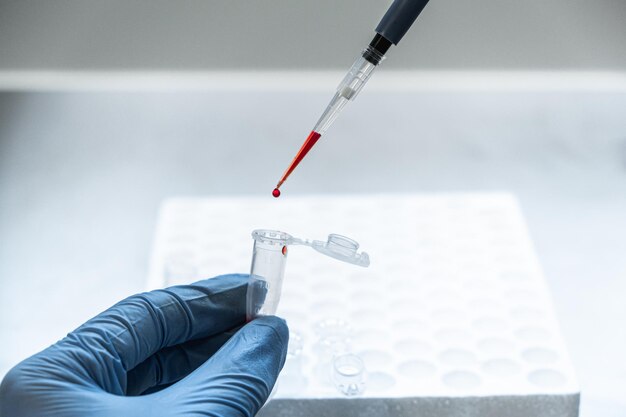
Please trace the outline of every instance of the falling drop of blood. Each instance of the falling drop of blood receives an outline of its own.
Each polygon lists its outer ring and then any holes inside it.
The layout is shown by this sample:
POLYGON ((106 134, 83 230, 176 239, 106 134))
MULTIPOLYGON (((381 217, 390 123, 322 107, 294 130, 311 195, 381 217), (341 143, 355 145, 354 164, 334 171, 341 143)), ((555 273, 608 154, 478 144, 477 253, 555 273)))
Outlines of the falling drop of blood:
POLYGON ((280 190, 277 188, 275 188, 272 192, 273 197, 278 198, 281 194, 280 190))

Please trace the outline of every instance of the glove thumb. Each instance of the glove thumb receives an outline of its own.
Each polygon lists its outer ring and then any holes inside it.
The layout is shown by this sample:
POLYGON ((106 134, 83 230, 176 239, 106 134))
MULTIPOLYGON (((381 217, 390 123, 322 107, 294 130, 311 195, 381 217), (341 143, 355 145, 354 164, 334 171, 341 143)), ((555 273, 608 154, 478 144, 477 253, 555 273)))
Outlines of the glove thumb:
POLYGON ((187 416, 194 415, 229 417, 253 417, 265 403, 285 362, 289 333, 285 321, 277 317, 267 316, 257 318, 243 327, 208 360, 184 379, 156 394, 160 397, 158 403, 164 404, 175 415, 187 416))

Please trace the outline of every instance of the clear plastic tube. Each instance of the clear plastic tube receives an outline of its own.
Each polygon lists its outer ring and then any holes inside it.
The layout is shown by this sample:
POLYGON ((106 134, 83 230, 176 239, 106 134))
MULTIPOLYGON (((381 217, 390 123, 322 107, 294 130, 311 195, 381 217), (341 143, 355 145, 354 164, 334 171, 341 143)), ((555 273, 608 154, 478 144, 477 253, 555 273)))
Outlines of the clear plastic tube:
POLYGON ((247 293, 246 308, 248 321, 259 315, 274 315, 278 306, 280 298, 287 257, 287 242, 291 236, 283 232, 268 230, 256 230, 251 233, 254 240, 252 261, 247 293))
POLYGON ((347 354, 335 357, 333 361, 332 376, 333 381, 337 389, 346 396, 354 396, 362 394, 364 392, 366 385, 366 379, 367 375, 365 365, 363 361, 359 356, 352 354, 347 354))
POLYGON ((254 230, 251 235, 254 240, 253 253, 249 281, 247 290, 246 309, 246 314, 248 322, 259 315, 274 315, 277 309, 281 294, 289 245, 309 246, 318 252, 341 261, 364 267, 369 266, 370 262, 368 254, 364 252, 358 252, 359 246, 358 242, 344 236, 333 234, 329 235, 327 241, 321 241, 297 238, 283 232, 271 230, 254 230))

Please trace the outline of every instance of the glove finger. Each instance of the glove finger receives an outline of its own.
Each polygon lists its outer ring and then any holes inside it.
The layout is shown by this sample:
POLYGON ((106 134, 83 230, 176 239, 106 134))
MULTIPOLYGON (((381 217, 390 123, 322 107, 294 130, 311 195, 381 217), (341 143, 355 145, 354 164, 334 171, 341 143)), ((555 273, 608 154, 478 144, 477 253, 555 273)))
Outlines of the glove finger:
POLYGON ((148 392, 156 392, 185 377, 211 357, 226 342, 238 331, 239 327, 221 334, 205 338, 190 341, 163 349, 151 356, 128 372, 127 377, 126 395, 140 395, 148 392))
POLYGON ((217 352, 207 361, 183 380, 157 394, 164 403, 171 403, 179 415, 190 415, 199 409, 209 411, 211 415, 218 415, 224 417, 253 417, 266 401, 284 364, 288 342, 288 329, 284 320, 271 316, 258 318, 247 324, 238 332, 217 352))
POLYGON ((110 393, 122 394, 126 391, 125 382, 126 372, 163 348, 222 333, 244 323, 248 275, 226 275, 185 285, 134 295, 120 302, 87 322, 51 348, 59 354, 70 351, 74 352, 67 360, 84 379, 93 382, 110 393))

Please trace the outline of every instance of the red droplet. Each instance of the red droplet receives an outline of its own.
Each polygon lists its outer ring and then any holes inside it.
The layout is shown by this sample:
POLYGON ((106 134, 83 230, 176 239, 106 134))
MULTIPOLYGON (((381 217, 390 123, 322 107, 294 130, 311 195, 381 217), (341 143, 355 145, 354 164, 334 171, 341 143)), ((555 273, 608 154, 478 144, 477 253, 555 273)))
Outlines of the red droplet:
POLYGON ((280 190, 277 188, 275 188, 272 192, 273 197, 278 198, 281 194, 280 190))
POLYGON ((287 245, 283 246, 282 251, 282 253, 285 257, 287 254, 287 246, 285 246, 287 245))

